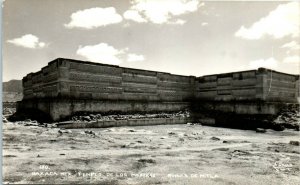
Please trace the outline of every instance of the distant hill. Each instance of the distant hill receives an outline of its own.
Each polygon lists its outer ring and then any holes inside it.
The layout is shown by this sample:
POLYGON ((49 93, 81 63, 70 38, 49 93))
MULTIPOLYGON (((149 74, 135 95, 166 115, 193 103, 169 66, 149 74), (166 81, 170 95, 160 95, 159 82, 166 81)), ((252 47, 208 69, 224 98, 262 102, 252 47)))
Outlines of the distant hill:
POLYGON ((11 80, 7 82, 3 82, 3 92, 15 92, 22 93, 23 90, 22 85, 22 80, 11 80))
POLYGON ((22 100, 23 96, 22 80, 11 80, 7 82, 3 82, 2 90, 3 88, 2 97, 2 101, 5 102, 14 102, 22 100))

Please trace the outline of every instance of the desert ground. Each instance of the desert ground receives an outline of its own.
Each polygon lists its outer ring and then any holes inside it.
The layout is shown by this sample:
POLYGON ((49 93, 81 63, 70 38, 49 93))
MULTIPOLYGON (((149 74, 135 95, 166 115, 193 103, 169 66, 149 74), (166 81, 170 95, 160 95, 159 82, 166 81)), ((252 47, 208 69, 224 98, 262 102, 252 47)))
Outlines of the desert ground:
POLYGON ((41 127, 19 122, 8 122, 3 124, 3 183, 22 184, 26 183, 35 184, 57 184, 61 183, 74 184, 185 184, 271 184, 296 185, 300 184, 299 170, 300 166, 299 132, 287 129, 281 132, 269 130, 265 133, 260 133, 250 130, 242 130, 204 126, 196 124, 166 125, 146 126, 85 129, 66 129, 41 127))

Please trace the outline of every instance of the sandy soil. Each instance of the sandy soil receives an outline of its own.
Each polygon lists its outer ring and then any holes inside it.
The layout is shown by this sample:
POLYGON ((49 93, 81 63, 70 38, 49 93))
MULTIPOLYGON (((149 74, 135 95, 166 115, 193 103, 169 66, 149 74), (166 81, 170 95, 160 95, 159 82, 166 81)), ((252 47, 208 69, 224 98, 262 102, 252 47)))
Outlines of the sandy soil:
POLYGON ((299 147, 288 143, 292 140, 299 141, 299 132, 288 130, 281 132, 269 130, 265 133, 258 133, 250 131, 211 127, 198 125, 172 125, 125 127, 90 129, 88 133, 83 129, 63 130, 56 128, 49 128, 19 125, 15 123, 4 123, 3 128, 3 178, 5 183, 66 183, 70 184, 83 183, 108 184, 229 184, 300 184, 299 169, 300 154, 299 147))

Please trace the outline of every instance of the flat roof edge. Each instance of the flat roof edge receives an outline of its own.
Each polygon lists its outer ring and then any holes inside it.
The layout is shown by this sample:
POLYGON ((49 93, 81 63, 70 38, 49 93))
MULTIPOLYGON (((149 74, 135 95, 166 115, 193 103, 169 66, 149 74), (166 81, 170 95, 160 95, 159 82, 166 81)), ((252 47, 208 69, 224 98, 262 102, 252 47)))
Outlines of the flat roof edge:
POLYGON ((106 64, 88 61, 85 61, 67 58, 57 58, 53 60, 49 62, 48 61, 48 65, 43 67, 38 71, 36 72, 31 72, 26 75, 23 79, 25 78, 29 75, 35 75, 41 73, 42 70, 53 63, 61 60, 65 60, 70 62, 74 62, 84 64, 88 64, 100 66, 105 66, 119 68, 134 70, 152 72, 157 73, 161 73, 166 74, 179 76, 186 77, 191 77, 200 78, 212 76, 221 75, 227 75, 235 73, 253 72, 264 71, 271 72, 275 72, 281 74, 282 74, 299 77, 300 75, 281 72, 270 69, 264 68, 253 69, 251 70, 239 71, 224 73, 213 74, 200 76, 197 77, 192 75, 180 75, 166 72, 156 71, 142 69, 123 67, 121 67, 117 65, 106 64))

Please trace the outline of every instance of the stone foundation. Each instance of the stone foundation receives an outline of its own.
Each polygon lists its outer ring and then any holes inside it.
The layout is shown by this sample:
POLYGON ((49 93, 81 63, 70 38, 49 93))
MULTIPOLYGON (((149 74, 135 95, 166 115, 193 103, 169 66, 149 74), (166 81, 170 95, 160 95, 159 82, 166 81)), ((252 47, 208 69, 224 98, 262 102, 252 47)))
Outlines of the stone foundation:
POLYGON ((83 100, 75 99, 77 100, 69 99, 36 99, 34 100, 24 100, 18 104, 18 112, 27 109, 36 109, 40 110, 45 113, 50 115, 53 121, 57 121, 62 120, 80 112, 97 113, 106 114, 111 112, 123 114, 132 113, 140 113, 163 112, 176 112, 190 108, 190 102, 154 102, 132 101, 124 101, 102 100, 104 101, 96 100, 83 100))
POLYGON ((130 126, 138 126, 157 125, 177 124, 185 124, 192 121, 190 118, 154 118, 152 119, 139 119, 119 120, 102 121, 88 122, 72 122, 74 121, 62 122, 58 123, 57 126, 61 128, 73 128, 71 129, 78 128, 100 128, 111 127, 130 126))
MULTIPOLYGON (((194 122, 199 122, 205 125, 224 127, 238 128, 243 129, 254 129, 259 127, 262 128, 272 128, 276 130, 278 126, 274 122, 275 118, 279 116, 282 110, 295 110, 295 106, 299 113, 299 104, 290 103, 274 102, 211 102, 198 102, 193 108, 193 118, 194 122)), ((286 123, 286 128, 294 128, 299 127, 299 124, 290 123, 286 123)))

